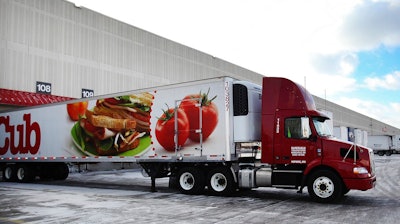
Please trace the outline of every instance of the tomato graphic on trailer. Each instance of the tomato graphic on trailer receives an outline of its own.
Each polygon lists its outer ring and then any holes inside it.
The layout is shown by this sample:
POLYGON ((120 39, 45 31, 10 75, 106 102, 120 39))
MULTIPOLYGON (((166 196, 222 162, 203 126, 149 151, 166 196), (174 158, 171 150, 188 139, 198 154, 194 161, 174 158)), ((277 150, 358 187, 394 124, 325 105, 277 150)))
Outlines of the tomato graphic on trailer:
POLYGON ((224 90, 223 86, 209 83, 205 85, 187 86, 178 89, 163 91, 165 90, 156 91, 152 114, 152 124, 156 123, 153 134, 153 145, 156 155, 169 155, 169 153, 176 153, 184 155, 202 155, 208 150, 213 150, 206 153, 210 153, 220 147, 221 149, 225 148, 225 142, 220 140, 226 138, 225 134, 225 120, 220 117, 225 115, 225 111, 220 115, 218 105, 225 105, 224 96, 224 90), (176 125, 174 116, 165 112, 173 113, 174 109, 166 111, 160 108, 165 108, 165 105, 173 105, 168 108, 174 108, 178 109, 178 122, 176 125), (175 134, 177 134, 178 140, 178 147, 175 152, 175 134), (175 132, 175 127, 178 123, 178 130, 179 131, 175 132), (200 109, 201 111, 201 120, 200 117, 200 109), (200 119, 202 122, 200 126, 200 119))
POLYGON ((88 102, 86 101, 82 101, 84 102, 79 102, 75 103, 67 104, 67 111, 69 116, 71 120, 76 121, 78 121, 80 117, 82 117, 84 116, 88 106, 88 102))
POLYGON ((163 114, 158 120, 156 126, 155 132, 158 142, 162 145, 165 150, 170 151, 175 151, 174 131, 175 133, 175 113, 177 113, 178 141, 178 148, 184 145, 187 140, 189 136, 189 122, 187 117, 184 111, 180 109, 174 110, 176 109, 167 109, 163 114))
POLYGON ((209 99, 209 90, 207 94, 203 93, 196 94, 192 94, 185 96, 181 103, 179 107, 187 114, 189 120, 190 126, 191 131, 189 137, 192 141, 199 142, 200 140, 200 135, 196 132, 200 127, 200 106, 201 104, 202 122, 202 135, 203 141, 207 139, 212 133, 215 129, 218 123, 218 110, 216 106, 213 101, 217 97, 215 96, 211 99, 209 99))

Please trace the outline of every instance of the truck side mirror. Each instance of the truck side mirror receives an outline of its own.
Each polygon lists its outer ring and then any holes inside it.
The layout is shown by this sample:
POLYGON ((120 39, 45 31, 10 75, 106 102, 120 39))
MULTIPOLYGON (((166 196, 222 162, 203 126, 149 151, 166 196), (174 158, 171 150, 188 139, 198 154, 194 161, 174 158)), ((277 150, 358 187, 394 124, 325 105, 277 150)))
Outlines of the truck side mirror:
POLYGON ((301 132, 302 138, 306 138, 304 139, 310 138, 311 132, 311 130, 309 124, 309 118, 307 117, 301 117, 301 132))

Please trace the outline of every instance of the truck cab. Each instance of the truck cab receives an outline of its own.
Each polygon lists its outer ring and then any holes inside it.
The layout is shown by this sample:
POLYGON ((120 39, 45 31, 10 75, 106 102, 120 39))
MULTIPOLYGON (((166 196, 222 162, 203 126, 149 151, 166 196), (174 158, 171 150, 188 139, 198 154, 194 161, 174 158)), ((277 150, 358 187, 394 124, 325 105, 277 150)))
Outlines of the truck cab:
POLYGON ((261 138, 262 144, 261 164, 269 164, 271 171, 271 186, 301 188, 306 186, 311 197, 322 202, 336 200, 352 189, 363 190, 372 189, 376 181, 372 150, 349 142, 342 142, 333 138, 332 132, 326 122, 330 118, 316 109, 314 101, 310 93, 303 87, 285 78, 273 78, 267 77, 263 79, 262 116, 262 134, 261 138))

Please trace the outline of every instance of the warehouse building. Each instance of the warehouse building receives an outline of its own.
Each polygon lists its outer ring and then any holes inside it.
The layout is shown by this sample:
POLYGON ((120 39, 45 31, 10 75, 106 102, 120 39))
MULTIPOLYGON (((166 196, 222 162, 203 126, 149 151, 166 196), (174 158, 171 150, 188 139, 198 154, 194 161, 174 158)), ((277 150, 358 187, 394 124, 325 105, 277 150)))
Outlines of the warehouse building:
MULTIPOLYGON (((151 33, 82 7, 77 7, 72 3, 61 0, 0 0, 0 109, 8 109, 21 106, 27 106, 60 101, 75 98, 87 97, 174 83, 223 76, 228 76, 261 84, 262 75, 223 60, 208 54, 151 33)), ((400 135, 400 129, 361 114, 315 96, 316 107, 332 114, 334 128, 350 128, 360 130, 368 135, 400 135)))

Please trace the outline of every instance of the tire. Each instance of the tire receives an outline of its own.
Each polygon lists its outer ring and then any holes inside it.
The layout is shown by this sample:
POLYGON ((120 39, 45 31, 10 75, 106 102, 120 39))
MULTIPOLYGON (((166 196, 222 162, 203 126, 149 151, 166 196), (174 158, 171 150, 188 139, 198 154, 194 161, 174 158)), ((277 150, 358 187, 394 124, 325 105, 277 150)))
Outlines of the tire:
POLYGON ((379 156, 383 156, 385 153, 383 151, 379 151, 378 154, 379 156))
POLYGON ((69 173, 69 169, 68 165, 64 163, 61 163, 56 165, 55 170, 56 171, 53 176, 54 179, 57 180, 64 180, 68 178, 69 173))
POLYGON ((189 194, 191 195, 195 194, 199 194, 203 192, 205 187, 205 178, 203 172, 202 173, 199 169, 192 167, 185 167, 187 168, 182 168, 179 172, 177 176, 178 178, 177 180, 178 184, 177 184, 180 191, 185 194, 189 194))
POLYGON ((6 165, 3 171, 3 180, 7 182, 11 182, 16 181, 16 170, 14 165, 6 165))
POLYGON ((229 168, 224 167, 220 167, 212 170, 209 172, 207 180, 208 180, 208 188, 213 195, 226 196, 230 195, 235 189, 235 184, 234 179, 232 175, 232 173, 229 168))
POLYGON ((391 156, 392 154, 392 152, 390 151, 386 151, 385 155, 387 156, 391 156))
POLYGON ((170 176, 169 179, 169 183, 168 187, 171 189, 175 189, 175 190, 179 189, 178 184, 178 178, 175 176, 170 176))
POLYGON ((348 189, 343 183, 342 195, 346 195, 350 190, 351 189, 348 189))
POLYGON ((18 182, 30 182, 34 180, 34 173, 31 166, 26 165, 22 165, 17 168, 17 170, 16 174, 18 182))
POLYGON ((313 173, 312 173, 308 181, 308 186, 307 186, 310 197, 317 202, 326 203, 337 201, 343 197, 343 184, 339 176, 335 173, 331 171, 327 170, 319 170, 313 173))

